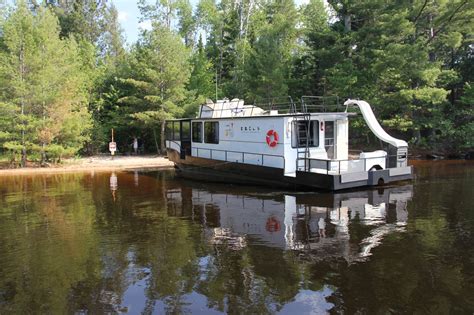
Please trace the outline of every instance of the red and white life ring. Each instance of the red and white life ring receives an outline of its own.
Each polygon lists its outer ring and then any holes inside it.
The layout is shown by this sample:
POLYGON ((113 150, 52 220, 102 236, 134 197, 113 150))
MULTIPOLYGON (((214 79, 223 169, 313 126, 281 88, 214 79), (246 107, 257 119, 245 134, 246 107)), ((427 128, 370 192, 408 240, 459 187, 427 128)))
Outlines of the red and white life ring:
POLYGON ((277 145, 279 138, 279 137, 277 132, 273 130, 269 130, 267 133, 266 137, 266 141, 269 147, 274 147, 277 145))
POLYGON ((268 218, 266 224, 266 230, 269 232, 277 232, 281 230, 281 225, 278 219, 277 219, 273 216, 272 216, 268 218))

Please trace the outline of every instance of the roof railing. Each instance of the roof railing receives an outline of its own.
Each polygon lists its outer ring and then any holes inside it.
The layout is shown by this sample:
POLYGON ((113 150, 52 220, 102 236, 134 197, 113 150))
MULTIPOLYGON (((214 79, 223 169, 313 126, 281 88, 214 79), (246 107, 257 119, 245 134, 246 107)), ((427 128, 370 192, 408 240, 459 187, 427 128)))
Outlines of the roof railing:
POLYGON ((340 100, 339 96, 301 96, 301 110, 303 113, 318 112, 346 112, 347 108, 340 100))
POLYGON ((285 97, 280 97, 260 99, 255 99, 253 105, 261 108, 266 111, 277 110, 281 114, 291 114, 297 112, 296 106, 291 96, 287 96, 285 97))
MULTIPOLYGON (((242 102, 241 106, 236 103, 235 107, 224 106, 236 101, 234 100, 230 101, 226 99, 217 103, 213 104, 213 108, 207 108, 201 107, 197 118, 211 118, 234 117, 240 117, 258 115, 266 115, 275 113, 282 114, 295 114, 324 113, 347 112, 347 108, 338 96, 302 96, 300 100, 300 107, 296 104, 291 96, 280 97, 256 99, 252 105, 244 105, 242 102)), ((244 100, 236 100, 240 102, 244 100)))

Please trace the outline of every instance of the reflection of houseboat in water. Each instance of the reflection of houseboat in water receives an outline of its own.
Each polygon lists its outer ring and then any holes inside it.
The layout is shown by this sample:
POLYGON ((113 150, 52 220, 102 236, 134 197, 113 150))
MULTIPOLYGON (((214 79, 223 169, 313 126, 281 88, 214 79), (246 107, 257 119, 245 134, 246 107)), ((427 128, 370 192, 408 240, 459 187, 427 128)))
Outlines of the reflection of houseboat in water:
POLYGON ((192 204, 192 215, 194 220, 199 220, 208 227, 206 230, 211 243, 227 245, 237 249, 250 245, 262 245, 287 249, 308 251, 322 258, 330 256, 343 257, 348 261, 358 260, 370 255, 371 249, 378 245, 386 234, 396 231, 401 231, 407 220, 407 202, 412 196, 412 185, 384 189, 332 194, 322 194, 280 195, 272 197, 243 194, 231 194, 195 189, 186 193, 177 190, 168 192, 168 202, 192 204), (349 230, 358 229, 362 237, 357 241, 351 240, 349 230))
POLYGON ((204 177, 209 180, 284 186, 290 187, 299 186, 337 190, 355 187, 379 185, 390 182, 412 178, 412 167, 407 165, 408 146, 406 142, 388 135, 379 124, 369 104, 365 101, 349 100, 341 106, 337 98, 303 97, 299 107, 291 100, 283 102, 272 100, 264 104, 244 105, 243 99, 221 100, 214 103, 210 101, 201 107, 197 118, 167 121, 166 144, 169 157, 184 174, 196 178, 204 177), (349 155, 349 117, 355 115, 347 110, 355 107, 359 109, 367 125, 376 137, 386 144, 387 149, 371 152, 362 152, 357 156, 349 155))

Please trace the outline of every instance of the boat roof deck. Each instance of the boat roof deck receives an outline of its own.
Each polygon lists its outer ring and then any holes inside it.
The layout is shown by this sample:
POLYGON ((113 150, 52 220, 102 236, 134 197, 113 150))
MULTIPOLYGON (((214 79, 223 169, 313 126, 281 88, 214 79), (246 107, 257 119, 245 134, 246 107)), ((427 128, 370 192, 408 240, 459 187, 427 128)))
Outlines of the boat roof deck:
POLYGON ((299 102, 295 103, 291 97, 286 97, 256 100, 252 105, 245 105, 243 100, 237 99, 227 100, 229 99, 219 100, 215 103, 209 100, 206 104, 201 105, 198 116, 194 118, 174 119, 177 121, 198 119, 202 120, 215 119, 259 118, 282 117, 291 116, 324 115, 331 115, 352 116, 357 114, 352 112, 347 112, 348 107, 343 104, 338 97, 306 96, 302 96, 299 102))

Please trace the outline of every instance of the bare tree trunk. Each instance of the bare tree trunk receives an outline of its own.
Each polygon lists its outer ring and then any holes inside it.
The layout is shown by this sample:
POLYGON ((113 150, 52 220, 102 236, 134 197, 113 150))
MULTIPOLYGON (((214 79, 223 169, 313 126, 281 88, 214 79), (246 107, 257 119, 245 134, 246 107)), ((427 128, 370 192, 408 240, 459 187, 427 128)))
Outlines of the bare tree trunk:
MULTIPOLYGON (((26 152, 25 135, 25 129, 26 123, 23 116, 24 116, 25 110, 25 104, 24 95, 22 95, 21 98, 21 107, 22 123, 23 127, 21 133, 21 143, 22 147, 21 154, 21 167, 25 167, 27 158, 26 152)), ((24 81, 24 74, 25 70, 24 59, 24 55, 23 44, 20 50, 20 77, 22 84, 24 81)))
POLYGON ((350 13, 347 12, 344 16, 344 30, 346 33, 351 31, 352 26, 351 23, 352 25, 351 17, 350 13))
MULTIPOLYGON (((43 100, 42 103, 42 111, 43 125, 42 127, 44 130, 46 123, 45 124, 46 119, 46 104, 44 100, 45 100, 45 90, 44 81, 42 81, 41 84, 41 92, 43 100)), ((46 154, 45 150, 46 146, 46 140, 44 139, 44 135, 43 135, 41 140, 42 144, 41 155, 41 161, 39 165, 44 166, 46 162, 46 154)), ((42 60, 46 59, 45 58, 45 47, 43 43, 42 48, 42 55, 43 53, 42 60)), ((44 62, 42 66, 42 67, 44 71, 44 62)))
MULTIPOLYGON (((428 16, 429 30, 428 42, 429 42, 433 39, 435 35, 433 25, 433 14, 430 13, 428 16)), ((431 62, 435 62, 436 58, 436 56, 435 52, 431 50, 429 53, 429 61, 431 62)))
POLYGON ((45 147, 46 146, 45 142, 42 142, 41 160, 40 165, 43 166, 44 166, 46 162, 46 158, 45 147))
POLYGON ((151 128, 153 129, 153 133, 155 145, 156 146, 157 154, 160 154, 160 151, 157 139, 156 132, 155 128, 151 128))
POLYGON ((160 138, 161 150, 162 154, 164 154, 166 150, 165 143, 165 121, 162 121, 161 126, 161 134, 160 132, 161 140, 160 138))

